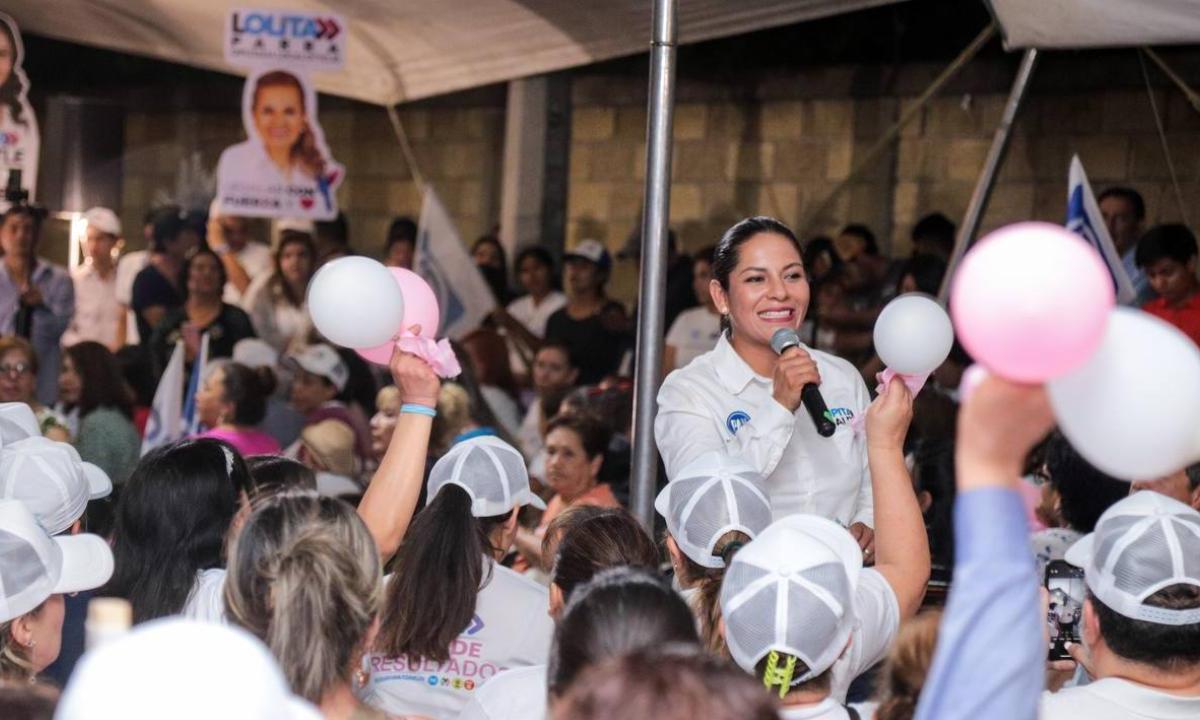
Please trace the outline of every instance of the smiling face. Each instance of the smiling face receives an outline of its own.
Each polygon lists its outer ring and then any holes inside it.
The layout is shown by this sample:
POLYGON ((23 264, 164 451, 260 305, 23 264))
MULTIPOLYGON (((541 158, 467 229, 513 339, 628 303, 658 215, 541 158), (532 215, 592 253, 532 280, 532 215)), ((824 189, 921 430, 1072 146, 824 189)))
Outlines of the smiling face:
POLYGON ((305 125, 306 119, 301 91, 294 85, 274 85, 260 86, 255 95, 255 100, 252 112, 255 128, 264 145, 268 151, 289 151, 300 137, 305 125))
POLYGON ((810 289, 797 247, 785 236, 765 232, 754 235, 738 247, 738 263, 730 274, 728 291, 715 279, 710 282, 710 290, 718 312, 729 315, 735 344, 747 343, 769 347, 771 335, 781 328, 797 328, 803 321, 810 297, 810 289))

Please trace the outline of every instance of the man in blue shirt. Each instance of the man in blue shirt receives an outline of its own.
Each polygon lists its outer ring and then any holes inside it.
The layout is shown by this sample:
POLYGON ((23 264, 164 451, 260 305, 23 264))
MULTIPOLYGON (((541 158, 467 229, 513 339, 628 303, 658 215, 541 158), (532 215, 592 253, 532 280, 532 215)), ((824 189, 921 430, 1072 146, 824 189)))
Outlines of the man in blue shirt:
POLYGON ((40 210, 26 205, 16 205, 6 211, 0 224, 0 244, 5 252, 0 267, 0 335, 20 335, 29 339, 37 355, 39 369, 36 392, 37 401, 52 406, 57 398, 60 357, 60 339, 74 315, 74 290, 72 280, 65 269, 42 260, 36 256, 37 243, 40 237, 42 214, 40 210))
POLYGON ((1098 196, 1098 205, 1107 228, 1136 294, 1136 306, 1140 306, 1153 297, 1153 292, 1145 275, 1135 261, 1136 248, 1139 240, 1142 235, 1145 216, 1145 204, 1143 198, 1136 190, 1126 187, 1109 187, 1098 196))
POLYGON ((1035 720, 1045 680, 1047 654, 1034 560, 1028 544, 1029 530, 1018 486, 1027 454, 1048 432, 1055 421, 1045 392, 1042 387, 1018 385, 990 377, 969 396, 960 411, 956 452, 957 497, 955 503, 955 531, 956 553, 953 585, 941 626, 934 660, 917 708, 916 720, 1001 720, 1035 720))

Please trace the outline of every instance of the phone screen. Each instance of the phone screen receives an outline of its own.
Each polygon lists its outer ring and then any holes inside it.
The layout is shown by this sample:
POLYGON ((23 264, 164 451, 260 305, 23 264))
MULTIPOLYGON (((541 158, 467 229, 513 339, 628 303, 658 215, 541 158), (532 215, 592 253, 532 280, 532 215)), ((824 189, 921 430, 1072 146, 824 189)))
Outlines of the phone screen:
POLYGON ((1047 564, 1045 583, 1049 596, 1046 620, 1049 628, 1050 645, 1049 656, 1051 660, 1071 658, 1065 647, 1066 642, 1080 643, 1079 625, 1081 621, 1083 604, 1086 593, 1084 570, 1058 559, 1047 564))

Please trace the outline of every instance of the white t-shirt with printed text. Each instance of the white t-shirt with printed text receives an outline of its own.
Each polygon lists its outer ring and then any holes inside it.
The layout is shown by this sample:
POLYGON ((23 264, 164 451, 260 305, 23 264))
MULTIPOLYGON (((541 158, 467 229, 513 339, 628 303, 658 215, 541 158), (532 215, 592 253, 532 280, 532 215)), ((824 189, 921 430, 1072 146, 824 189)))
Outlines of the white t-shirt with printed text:
POLYGON ((450 720, 458 716, 475 691, 503 670, 547 663, 554 626, 548 614, 549 596, 546 588, 514 571, 493 563, 490 578, 479 592, 473 622, 456 638, 447 662, 423 661, 410 664, 406 657, 391 657, 372 652, 364 658, 364 667, 370 678, 359 694, 363 700, 388 714, 421 716, 442 720, 450 720))

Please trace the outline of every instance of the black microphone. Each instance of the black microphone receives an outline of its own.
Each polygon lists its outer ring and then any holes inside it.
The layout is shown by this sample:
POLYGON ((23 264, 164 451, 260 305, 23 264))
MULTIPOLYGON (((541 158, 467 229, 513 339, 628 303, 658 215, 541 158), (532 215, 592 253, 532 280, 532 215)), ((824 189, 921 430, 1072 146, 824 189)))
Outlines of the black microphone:
MULTIPOLYGON (((801 395, 802 403, 812 420, 819 435, 828 438, 835 434, 836 426, 828 415, 828 409, 817 385, 809 383, 802 388, 801 395)), ((770 342, 771 347, 781 357, 788 349, 802 346, 797 331, 791 328, 781 328, 773 333, 770 342)))

